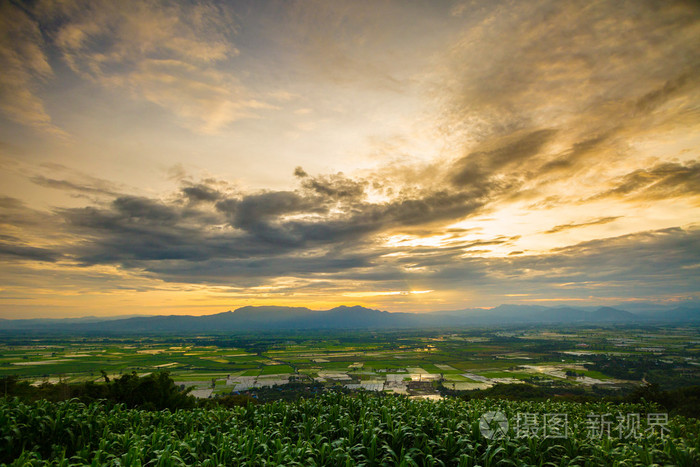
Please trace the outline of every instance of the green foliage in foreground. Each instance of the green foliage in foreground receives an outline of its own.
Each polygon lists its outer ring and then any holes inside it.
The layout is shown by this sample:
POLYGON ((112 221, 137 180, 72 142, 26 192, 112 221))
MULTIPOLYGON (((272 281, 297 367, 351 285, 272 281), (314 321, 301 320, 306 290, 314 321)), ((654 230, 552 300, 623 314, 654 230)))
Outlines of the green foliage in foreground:
POLYGON ((40 401, 25 403, 15 399, 0 399, 0 461, 14 465, 38 465, 48 462, 54 465, 325 465, 333 466, 354 465, 592 465, 631 465, 668 464, 691 466, 700 463, 700 421, 676 417, 669 420, 667 436, 647 432, 640 439, 588 438, 587 413, 641 413, 642 417, 658 409, 650 404, 628 404, 478 400, 466 401, 454 398, 437 401, 411 400, 405 397, 363 394, 351 395, 329 393, 312 399, 228 408, 151 411, 128 409, 121 404, 40 401), (519 439, 512 427, 504 438, 491 441, 483 437, 479 428, 479 416, 500 409, 513 422, 519 413, 568 414, 569 436, 562 439, 538 437, 519 439))
POLYGON ((111 380, 103 373, 105 382, 97 384, 91 381, 83 383, 70 384, 62 383, 55 384, 45 383, 37 387, 30 385, 28 381, 21 381, 15 376, 0 378, 0 390, 4 389, 6 395, 14 396, 24 401, 31 401, 44 399, 55 402, 73 399, 77 399, 87 403, 100 400, 106 400, 117 403, 122 403, 128 408, 136 408, 149 410, 178 409, 193 408, 196 404, 196 399, 188 394, 190 390, 182 390, 175 385, 168 372, 157 372, 141 377, 134 372, 111 380))
POLYGON ((615 391, 608 390, 602 393, 586 391, 585 388, 550 388, 528 384, 497 384, 487 389, 467 391, 457 391, 451 390, 440 383, 439 389, 442 394, 467 400, 474 399, 499 399, 543 401, 553 398, 559 400, 573 402, 581 402, 604 401, 614 403, 630 403, 653 402, 671 415, 681 415, 687 417, 700 418, 700 385, 692 386, 665 391, 661 390, 658 385, 652 384, 639 387, 625 394, 619 394, 615 391))

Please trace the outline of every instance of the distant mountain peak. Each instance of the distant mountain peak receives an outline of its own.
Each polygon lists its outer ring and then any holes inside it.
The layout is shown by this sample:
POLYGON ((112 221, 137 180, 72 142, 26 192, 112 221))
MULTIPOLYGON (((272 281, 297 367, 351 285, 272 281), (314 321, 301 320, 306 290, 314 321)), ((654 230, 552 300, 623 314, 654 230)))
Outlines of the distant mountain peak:
POLYGON ((490 309, 470 309, 425 313, 395 313, 368 308, 360 305, 341 305, 328 310, 314 310, 304 307, 264 306, 246 306, 215 314, 200 316, 183 315, 126 317, 106 317, 98 321, 75 319, 36 319, 0 320, 0 330, 7 331, 95 332, 112 333, 170 332, 175 333, 211 332, 286 331, 321 329, 363 329, 454 328, 476 326, 502 326, 543 324, 574 325, 622 323, 627 322, 656 322, 683 323, 700 321, 700 308, 683 306, 663 312, 635 314, 614 307, 602 306, 592 311, 570 307, 547 307, 536 305, 503 305, 490 309))
POLYGON ((341 305, 328 310, 328 312, 358 312, 381 313, 387 313, 389 312, 369 308, 358 305, 349 306, 345 305, 341 305))

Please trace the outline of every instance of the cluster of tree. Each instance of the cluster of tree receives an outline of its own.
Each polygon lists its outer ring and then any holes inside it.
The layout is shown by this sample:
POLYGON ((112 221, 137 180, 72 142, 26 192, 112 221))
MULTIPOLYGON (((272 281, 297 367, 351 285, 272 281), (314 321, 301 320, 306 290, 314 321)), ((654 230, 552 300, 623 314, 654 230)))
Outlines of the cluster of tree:
POLYGON ((493 398, 491 399, 504 399, 520 401, 543 401, 549 399, 554 399, 572 402, 592 402, 607 398, 616 394, 615 390, 594 385, 590 388, 568 384, 543 384, 535 379, 517 384, 497 384, 489 388, 462 391, 458 390, 453 390, 443 385, 442 382, 438 383, 438 390, 443 396, 460 398, 464 400, 493 398))
POLYGON ((546 387, 527 384, 497 384, 487 389, 466 391, 455 391, 448 388, 439 383, 438 387, 442 395, 447 396, 458 397, 464 400, 479 399, 504 399, 522 401, 541 401, 552 399, 574 402, 589 402, 604 401, 616 403, 634 403, 651 402, 657 404, 672 415, 681 415, 700 419, 700 385, 691 386, 670 390, 663 390, 656 384, 645 385, 621 395, 618 391, 594 386, 589 389, 582 386, 554 387, 546 387))
POLYGON ((286 384, 269 387, 254 388, 244 392, 241 396, 249 397, 258 402, 267 402, 279 400, 290 401, 295 401, 304 398, 308 398, 315 397, 327 390, 322 383, 314 382, 310 381, 308 382, 291 382, 286 384))
POLYGON ((696 418, 700 419, 700 385, 690 386, 665 391, 660 389, 659 384, 650 384, 639 388, 629 394, 617 398, 618 401, 636 403, 646 401, 655 403, 665 408, 670 414, 696 418))
POLYGON ((101 400, 124 404, 128 407, 149 410, 159 410, 168 409, 173 410, 200 407, 211 408, 215 406, 233 407, 279 400, 292 401, 302 398, 314 397, 324 392, 324 385, 313 382, 295 382, 269 388, 255 388, 243 393, 219 396, 214 398, 198 400, 189 394, 190 390, 178 387, 167 372, 163 371, 140 377, 135 372, 111 379, 103 372, 104 382, 65 383, 61 382, 56 384, 46 383, 36 386, 14 376, 0 378, 0 391, 7 397, 16 397, 27 402, 43 399, 55 402, 72 399, 77 399, 86 403, 101 400))
POLYGON ((572 344, 566 341, 544 340, 531 340, 531 341, 523 343, 522 347, 523 351, 534 353, 548 353, 558 351, 568 350, 572 344))
POLYGON ((261 402, 259 399, 249 394, 232 394, 228 395, 223 395, 207 399, 199 399, 197 402, 197 406, 209 409, 219 406, 230 408, 240 406, 244 407, 250 404, 260 404, 261 402))
MULTIPOLYGON (((189 394, 189 390, 178 387, 170 377, 168 372, 159 372, 141 377, 134 372, 111 380, 103 373, 104 382, 89 382, 68 384, 63 382, 56 384, 45 383, 38 386, 34 386, 13 376, 0 378, 0 389, 6 397, 17 397, 25 402, 43 399, 54 401, 77 399, 87 403, 100 400, 124 404, 128 407, 150 410, 172 410, 221 405, 226 407, 243 406, 279 400, 293 401, 303 398, 312 398, 326 391, 324 385, 307 382, 296 382, 270 388, 259 388, 240 394, 233 394, 199 401, 189 394)), ((574 402, 599 401, 640 403, 645 401, 657 404, 673 415, 700 418, 700 386, 696 385, 665 391, 655 384, 646 385, 622 395, 608 389, 595 387, 588 389, 582 386, 548 387, 529 384, 497 384, 488 389, 467 391, 455 391, 438 382, 438 389, 442 395, 466 400, 477 399, 499 399, 539 401, 554 399, 574 402)), ((334 388, 342 392, 350 392, 344 388, 334 388)))
POLYGON ((621 357, 602 354, 600 355, 586 355, 590 362, 583 364, 587 369, 598 371, 619 379, 634 380, 641 380, 648 371, 655 370, 673 370, 673 364, 665 363, 655 358, 647 356, 629 357, 621 357))
POLYGON ((117 403, 122 403, 131 408, 137 408, 149 410, 177 409, 194 408, 197 400, 189 394, 189 390, 179 388, 170 377, 168 372, 159 372, 140 377, 135 372, 110 380, 103 371, 104 382, 97 383, 90 381, 82 383, 74 383, 70 384, 63 382, 55 384, 45 383, 38 386, 34 386, 13 376, 3 377, 0 381, 0 389, 6 397, 16 397, 28 401, 43 399, 54 401, 77 399, 87 403, 98 400, 106 400, 117 403))
POLYGON ((651 384, 658 384, 661 389, 670 390, 698 384, 698 369, 686 363, 665 361, 653 356, 644 355, 638 356, 587 355, 589 362, 583 364, 588 370, 596 370, 619 379, 632 380, 638 381, 643 380, 651 384))
POLYGON ((533 400, 538 401, 545 400, 553 396, 552 391, 548 388, 527 384, 498 384, 486 389, 480 389, 465 391, 458 391, 447 389, 441 382, 437 384, 439 392, 444 396, 451 396, 458 397, 464 400, 492 398, 515 400, 533 400))

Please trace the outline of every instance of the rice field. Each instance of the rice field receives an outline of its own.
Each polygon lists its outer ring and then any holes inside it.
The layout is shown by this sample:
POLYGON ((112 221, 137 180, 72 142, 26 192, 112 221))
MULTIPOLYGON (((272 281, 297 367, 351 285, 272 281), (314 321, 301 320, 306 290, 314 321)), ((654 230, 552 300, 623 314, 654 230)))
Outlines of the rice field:
POLYGON ((642 333, 635 330, 576 329, 575 333, 555 329, 498 331, 470 330, 442 334, 417 332, 379 335, 356 333, 325 336, 267 336, 262 339, 218 336, 176 337, 138 337, 122 341, 118 338, 56 337, 45 342, 23 338, 9 339, 0 342, 0 376, 16 375, 35 384, 57 381, 72 382, 101 380, 103 371, 111 378, 134 371, 140 375, 166 369, 176 381, 195 381, 205 385, 213 379, 223 381, 231 375, 250 377, 273 375, 293 375, 329 384, 357 384, 369 380, 387 380, 386 374, 404 373, 411 379, 442 379, 447 387, 464 390, 501 383, 524 381, 593 387, 627 388, 642 384, 640 373, 633 379, 613 376, 603 367, 587 368, 586 364, 595 358, 654 358, 660 363, 652 368, 668 368, 657 370, 656 381, 673 387, 677 379, 683 384, 700 383, 700 353, 697 349, 697 328, 650 330, 642 333), (642 357, 636 348, 667 349, 661 354, 648 352, 642 357), (573 370, 578 376, 566 375, 573 370), (465 383, 481 383, 477 387, 465 383))

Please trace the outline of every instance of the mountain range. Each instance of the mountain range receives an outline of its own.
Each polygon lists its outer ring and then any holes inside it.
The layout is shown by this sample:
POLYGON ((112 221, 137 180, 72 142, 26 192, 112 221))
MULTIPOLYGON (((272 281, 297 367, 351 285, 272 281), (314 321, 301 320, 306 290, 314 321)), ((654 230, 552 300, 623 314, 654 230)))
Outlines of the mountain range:
POLYGON ((500 326, 550 324, 577 325, 625 323, 629 324, 660 323, 700 323, 700 307, 679 307, 665 311, 633 313, 612 307, 603 307, 591 309, 567 307, 551 307, 528 305, 502 305, 491 309, 469 309, 423 313, 388 312, 357 306, 341 306, 327 310, 313 310, 303 307, 259 306, 248 306, 221 313, 201 316, 179 315, 100 317, 61 319, 32 319, 0 320, 0 331, 20 331, 112 333, 179 333, 314 330, 440 328, 457 328, 475 326, 500 326))

